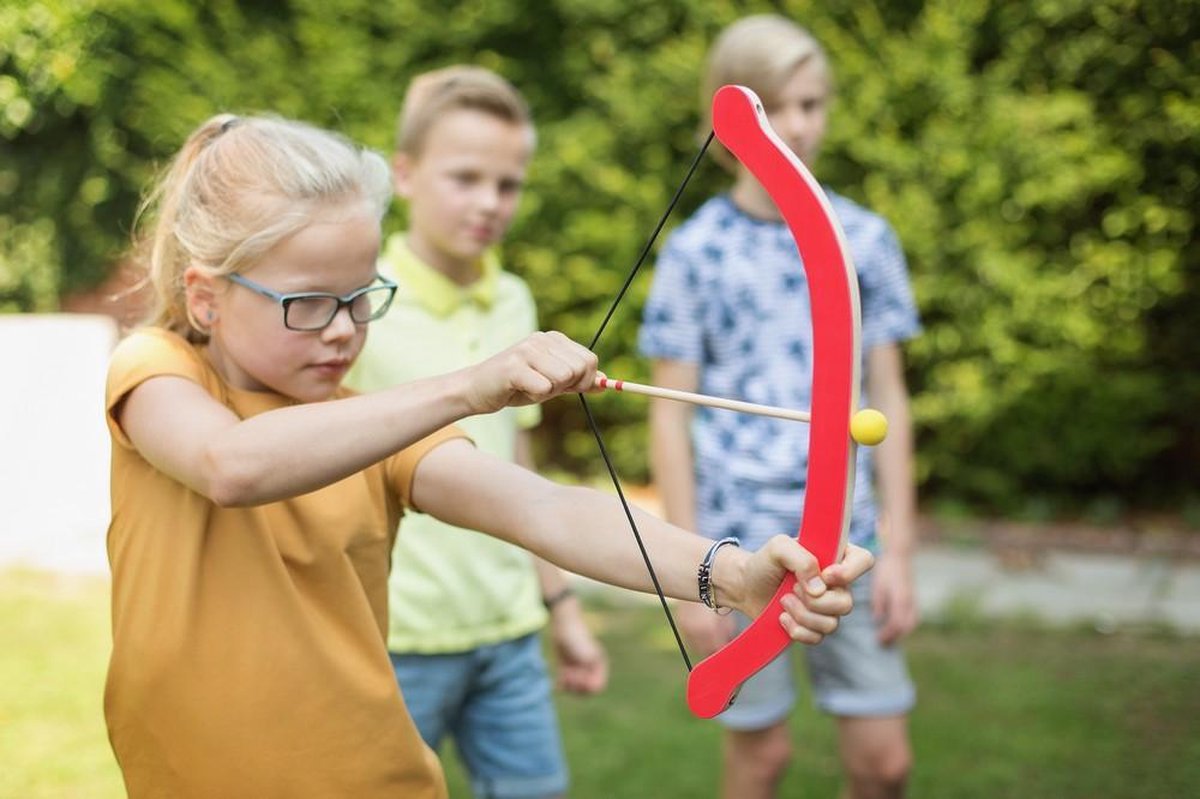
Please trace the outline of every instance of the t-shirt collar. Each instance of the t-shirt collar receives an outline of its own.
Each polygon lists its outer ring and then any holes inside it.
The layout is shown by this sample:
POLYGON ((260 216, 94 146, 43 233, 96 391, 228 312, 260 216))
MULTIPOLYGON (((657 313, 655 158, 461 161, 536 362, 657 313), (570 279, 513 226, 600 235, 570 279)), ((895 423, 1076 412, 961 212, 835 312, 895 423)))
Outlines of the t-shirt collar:
POLYGON ((445 317, 470 301, 485 309, 491 307, 495 298, 500 265, 498 256, 494 249, 487 249, 481 259, 481 274, 479 279, 466 286, 459 285, 420 259, 410 248, 404 234, 394 234, 389 237, 381 259, 381 268, 392 274, 402 286, 402 291, 414 298, 433 314, 445 317))

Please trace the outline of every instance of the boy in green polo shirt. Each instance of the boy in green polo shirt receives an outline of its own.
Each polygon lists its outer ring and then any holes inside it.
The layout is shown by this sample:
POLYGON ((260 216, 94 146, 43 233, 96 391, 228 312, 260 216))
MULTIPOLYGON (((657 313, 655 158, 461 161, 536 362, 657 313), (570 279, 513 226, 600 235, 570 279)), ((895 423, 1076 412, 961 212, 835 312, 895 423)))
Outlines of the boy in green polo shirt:
MULTIPOLYGON (((602 690, 608 678, 605 654, 584 623, 581 610, 558 569, 505 542, 417 514, 408 516, 394 549, 389 587, 389 651, 409 709, 425 741, 436 750, 447 733, 453 737, 477 794, 507 799, 560 796, 566 791, 567 775, 550 686, 537 634, 549 618, 562 688, 584 694, 602 690)), ((536 136, 524 98, 505 80, 482 67, 455 66, 420 75, 410 85, 400 115, 393 171, 396 192, 408 202, 409 230, 386 240, 378 270, 400 285, 390 313, 376 322, 348 382, 360 390, 374 390, 468 366, 504 349, 537 329, 535 307, 525 282, 502 269, 495 247, 507 230, 517 206, 536 136)), ((540 421, 540 406, 532 405, 460 421, 479 449, 532 468, 528 431, 540 421)))

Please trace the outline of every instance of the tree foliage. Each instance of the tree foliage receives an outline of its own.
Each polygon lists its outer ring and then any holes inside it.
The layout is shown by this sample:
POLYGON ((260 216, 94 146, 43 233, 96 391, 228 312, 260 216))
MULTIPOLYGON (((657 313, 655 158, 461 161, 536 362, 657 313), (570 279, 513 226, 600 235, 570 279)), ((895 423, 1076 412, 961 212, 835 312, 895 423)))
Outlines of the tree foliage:
MULTIPOLYGON (((505 0, 450 4, 428 0, 293 0, 289 3, 98 0, 17 0, 0 11, 0 310, 54 310, 62 296, 99 283, 127 245, 140 192, 195 124, 217 111, 268 111, 336 128, 383 151, 391 145, 395 111, 410 76, 457 60, 479 63, 505 74, 527 94, 539 125, 539 152, 505 258, 534 287, 544 323, 588 341, 695 150, 699 79, 707 46, 723 25, 750 11, 779 10, 808 25, 830 51, 839 95, 818 177, 890 218, 906 247, 926 331, 908 350, 919 442, 919 478, 931 493, 1012 511, 1111 496, 1141 504, 1179 497, 1190 489, 1200 438, 1191 410, 1200 404, 1195 211, 1200 159, 1200 4, 1181 0, 1035 0, 1025 3, 978 0, 697 3, 678 0, 505 0)), ((541 442, 546 457, 576 471, 594 468, 594 450, 574 402, 550 403, 541 442)), ((645 475, 644 409, 635 398, 595 401, 623 474, 645 475)), ((638 280, 600 345, 603 364, 615 376, 645 377, 633 344, 647 280, 638 280)), ((709 164, 684 196, 676 220, 724 185, 721 170, 709 164)))

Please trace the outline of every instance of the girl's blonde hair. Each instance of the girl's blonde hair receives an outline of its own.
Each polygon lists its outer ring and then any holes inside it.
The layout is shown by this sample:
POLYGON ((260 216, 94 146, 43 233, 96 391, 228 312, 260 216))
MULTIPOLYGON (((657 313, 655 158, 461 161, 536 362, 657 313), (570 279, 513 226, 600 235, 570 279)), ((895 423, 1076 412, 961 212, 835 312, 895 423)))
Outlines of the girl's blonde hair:
POLYGON ((138 217, 147 227, 140 252, 157 300, 149 323, 177 332, 194 342, 207 340, 207 329, 190 316, 185 295, 184 271, 195 265, 216 276, 242 272, 273 247, 312 222, 316 214, 338 204, 363 200, 381 220, 391 199, 390 172, 385 160, 378 154, 358 146, 342 136, 303 123, 275 118, 220 115, 208 119, 190 136, 142 207, 138 217))
POLYGON ((429 131, 437 120, 450 111, 465 109, 481 111, 511 124, 529 129, 531 150, 534 143, 534 129, 528 105, 518 90, 504 78, 485 68, 468 65, 455 65, 417 75, 412 81, 406 93, 397 121, 396 151, 418 159, 425 144, 429 131))
MULTIPOLYGON (((701 112, 700 129, 702 138, 707 137, 712 126, 711 109, 713 96, 720 87, 729 84, 739 84, 751 89, 769 106, 787 81, 801 65, 811 61, 820 69, 831 92, 833 88, 833 78, 825 52, 813 36, 804 28, 782 15, 763 14, 745 17, 723 29, 710 50, 705 77, 701 87, 700 106, 701 112)), ((736 163, 732 155, 718 143, 714 143, 713 156, 726 168, 732 170, 736 163)))

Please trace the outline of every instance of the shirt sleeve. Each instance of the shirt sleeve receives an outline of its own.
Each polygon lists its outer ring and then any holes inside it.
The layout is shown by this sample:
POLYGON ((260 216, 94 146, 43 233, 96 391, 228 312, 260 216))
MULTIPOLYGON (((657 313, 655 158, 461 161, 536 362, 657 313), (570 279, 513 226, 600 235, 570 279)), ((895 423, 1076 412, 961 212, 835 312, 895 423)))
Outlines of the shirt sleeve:
POLYGON ((862 325, 861 342, 864 350, 913 338, 920 332, 921 327, 911 288, 905 256, 895 233, 885 221, 879 218, 877 231, 870 239, 864 254, 864 262, 859 268, 859 283, 862 308, 862 325))
POLYGON ((704 302, 701 289, 701 276, 698 260, 679 243, 678 237, 672 236, 667 242, 657 262, 650 292, 645 305, 638 340, 639 350, 645 357, 694 363, 702 363, 704 351, 704 302))
POLYGON ((412 484, 416 469, 422 458, 438 446, 448 441, 461 438, 470 441, 466 433, 456 426, 449 426, 439 430, 407 447, 389 458, 386 464, 387 477, 392 489, 399 498, 404 508, 418 510, 413 506, 411 496, 412 484))
POLYGON ((177 376, 205 386, 206 370, 194 348, 179 336, 163 331, 148 329, 134 332, 118 344, 111 357, 106 382, 105 410, 107 424, 115 444, 127 448, 134 446, 118 423, 116 411, 129 393, 148 379, 163 376, 177 376))

